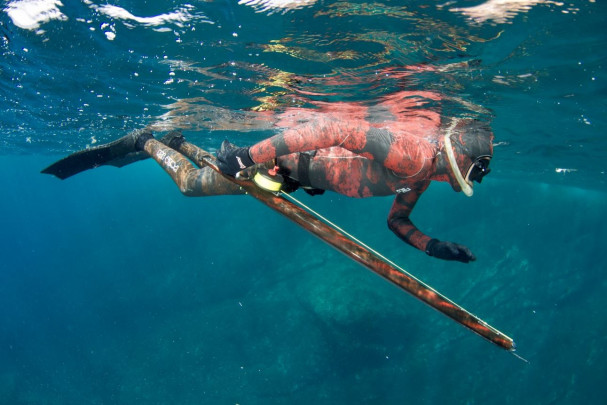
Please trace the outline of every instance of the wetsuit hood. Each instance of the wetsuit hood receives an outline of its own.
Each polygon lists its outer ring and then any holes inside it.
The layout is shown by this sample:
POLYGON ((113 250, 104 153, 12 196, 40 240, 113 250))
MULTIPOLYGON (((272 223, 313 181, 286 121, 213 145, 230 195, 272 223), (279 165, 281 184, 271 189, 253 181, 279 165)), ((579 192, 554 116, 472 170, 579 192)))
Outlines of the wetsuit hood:
POLYGON ((483 176, 489 173, 488 164, 493 155, 493 134, 488 125, 477 120, 472 119, 454 118, 444 132, 444 148, 449 164, 449 181, 455 191, 463 191, 466 195, 471 196, 473 192, 472 189, 473 181, 481 182, 483 176))

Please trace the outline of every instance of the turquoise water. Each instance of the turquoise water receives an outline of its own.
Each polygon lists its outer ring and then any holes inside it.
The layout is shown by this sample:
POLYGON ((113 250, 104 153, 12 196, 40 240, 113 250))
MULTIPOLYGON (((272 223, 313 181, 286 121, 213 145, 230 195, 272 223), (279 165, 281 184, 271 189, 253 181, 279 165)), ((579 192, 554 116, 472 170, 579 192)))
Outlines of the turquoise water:
POLYGON ((115 1, 110 5, 94 1, 2 1, 0 16, 0 167, 2 171, 0 291, 0 404, 337 404, 522 404, 603 404, 606 397, 607 294, 605 245, 607 240, 606 121, 607 10, 602 2, 495 1, 481 2, 243 2, 115 1), (225 138, 248 145, 271 134, 271 130, 249 128, 245 110, 280 111, 291 106, 309 108, 318 101, 357 101, 368 103, 398 90, 433 90, 446 95, 441 113, 492 119, 496 145, 492 172, 469 200, 443 184, 433 184, 417 206, 412 220, 429 235, 470 245, 478 260, 468 265, 438 261, 402 244, 384 225, 392 198, 355 200, 328 193, 321 197, 297 196, 425 281, 515 339, 523 361, 490 344, 377 277, 248 197, 185 198, 154 162, 146 161, 122 168, 102 167, 63 181, 38 173, 48 164, 73 151, 112 140, 133 129, 151 126, 160 132, 180 127, 188 139, 212 151, 225 138))

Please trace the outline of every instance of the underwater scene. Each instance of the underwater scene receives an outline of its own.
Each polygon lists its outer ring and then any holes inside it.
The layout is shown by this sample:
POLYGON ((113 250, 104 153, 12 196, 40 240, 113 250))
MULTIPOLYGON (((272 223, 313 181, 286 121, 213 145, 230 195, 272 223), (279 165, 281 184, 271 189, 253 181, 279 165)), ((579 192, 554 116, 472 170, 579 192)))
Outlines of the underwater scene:
POLYGON ((0 404, 604 404, 607 399, 607 280, 607 163, 607 5, 601 0, 350 1, 330 0, 109 0, 7 0, 0 2, 0 156, 2 177, 0 267, 0 404), (517 350, 504 350, 428 306, 248 195, 186 197, 154 159, 144 159, 119 167, 97 164, 65 180, 40 172, 66 155, 112 142, 135 130, 148 129, 158 138, 177 129, 190 142, 214 154, 225 139, 247 147, 302 123, 319 110, 334 118, 356 106, 377 112, 388 101, 409 118, 469 119, 489 125, 494 133, 491 172, 469 198, 445 182, 433 181, 417 203, 410 219, 429 237, 466 245, 477 259, 468 263, 434 258, 400 240, 386 225, 395 195, 358 199, 330 191, 314 197, 298 189, 293 196, 442 294, 514 340, 517 350))

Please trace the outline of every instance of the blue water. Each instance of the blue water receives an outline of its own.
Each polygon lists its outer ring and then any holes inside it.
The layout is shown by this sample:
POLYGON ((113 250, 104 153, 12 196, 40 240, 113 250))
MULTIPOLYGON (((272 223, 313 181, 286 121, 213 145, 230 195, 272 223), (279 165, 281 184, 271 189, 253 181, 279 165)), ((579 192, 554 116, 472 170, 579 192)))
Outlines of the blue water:
POLYGON ((0 169, 2 173, 0 273, 0 404, 17 404, 604 404, 607 397, 607 349, 606 212, 607 10, 603 1, 487 1, 457 1, 439 4, 433 2, 245 1, 182 2, 178 0, 97 2, 1 1, 0 24, 0 169), (412 220, 432 237, 468 244, 479 259, 468 265, 438 261, 401 243, 384 225, 392 198, 353 200, 330 193, 320 197, 297 196, 428 283, 515 339, 521 360, 487 342, 405 294, 248 197, 185 198, 154 162, 145 161, 122 168, 102 167, 63 181, 39 173, 44 167, 71 152, 114 139, 133 129, 151 126, 160 132, 180 127, 189 140, 213 151, 225 137, 246 145, 270 135, 270 130, 251 130, 242 111, 309 107, 317 101, 358 101, 370 104, 379 97, 402 90, 435 90, 447 96, 440 112, 491 120, 497 138, 492 172, 469 200, 443 184, 433 184, 417 206, 412 220), (434 70, 416 71, 414 66, 433 66, 434 70))

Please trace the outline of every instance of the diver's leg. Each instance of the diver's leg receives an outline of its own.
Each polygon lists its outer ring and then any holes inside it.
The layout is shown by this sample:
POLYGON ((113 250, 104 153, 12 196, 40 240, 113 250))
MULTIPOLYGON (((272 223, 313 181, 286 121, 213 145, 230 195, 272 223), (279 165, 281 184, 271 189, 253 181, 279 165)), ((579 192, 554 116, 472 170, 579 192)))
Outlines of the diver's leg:
POLYGON ((197 146, 186 141, 184 137, 182 136, 178 138, 174 138, 171 142, 171 147, 178 151, 187 157, 199 167, 205 167, 204 160, 209 160, 215 163, 215 156, 207 152, 201 148, 197 146))
MULTIPOLYGON (((143 150, 155 160, 159 163, 162 168, 168 173, 184 195, 189 196, 207 196, 233 194, 244 194, 240 187, 226 179, 208 167, 204 167, 198 169, 182 154, 168 146, 150 137, 143 146, 143 150)), ((170 142, 169 144, 179 148, 179 143, 186 143, 183 141, 179 142, 170 142)))

